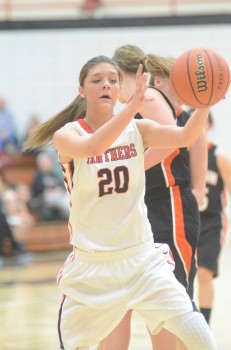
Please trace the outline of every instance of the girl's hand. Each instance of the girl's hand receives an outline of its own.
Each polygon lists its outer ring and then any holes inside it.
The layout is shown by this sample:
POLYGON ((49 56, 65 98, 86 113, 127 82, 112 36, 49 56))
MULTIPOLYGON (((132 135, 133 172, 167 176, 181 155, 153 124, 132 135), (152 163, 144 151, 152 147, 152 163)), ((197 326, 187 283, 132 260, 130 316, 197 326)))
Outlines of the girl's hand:
POLYGON ((136 105, 138 109, 142 107, 144 103, 149 101, 153 101, 154 99, 153 97, 149 98, 146 96, 146 92, 148 88, 147 83, 148 78, 148 74, 147 73, 143 73, 143 66, 144 65, 140 64, 137 71, 136 76, 136 85, 135 92, 131 101, 131 103, 135 104, 136 105))

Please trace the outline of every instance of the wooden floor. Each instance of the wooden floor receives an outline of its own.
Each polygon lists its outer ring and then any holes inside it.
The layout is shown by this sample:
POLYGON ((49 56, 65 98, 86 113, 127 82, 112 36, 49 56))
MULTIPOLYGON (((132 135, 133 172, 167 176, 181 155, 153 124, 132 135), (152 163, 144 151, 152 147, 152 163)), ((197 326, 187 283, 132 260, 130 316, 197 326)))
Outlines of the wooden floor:
MULTIPOLYGON (((7 262, 8 266, 0 267, 0 350, 58 350, 59 348, 56 326, 60 295, 56 285, 55 278, 68 252, 60 251, 47 253, 36 253, 32 262, 22 265, 12 264, 12 260, 7 262)), ((216 289, 216 298, 214 311, 212 317, 211 328, 217 341, 219 350, 231 350, 231 304, 230 300, 231 292, 231 247, 228 243, 224 249, 221 261, 221 276, 215 281, 216 289)), ((134 314, 132 324, 132 336, 129 350, 150 350, 151 348, 149 339, 142 319, 136 314, 134 314)))

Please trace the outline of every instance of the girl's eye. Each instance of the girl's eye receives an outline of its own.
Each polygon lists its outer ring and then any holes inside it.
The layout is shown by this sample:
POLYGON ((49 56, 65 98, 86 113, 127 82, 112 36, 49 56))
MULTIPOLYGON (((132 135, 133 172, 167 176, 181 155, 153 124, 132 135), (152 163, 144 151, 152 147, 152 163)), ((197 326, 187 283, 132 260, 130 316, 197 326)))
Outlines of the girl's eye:
MULTIPOLYGON (((118 83, 117 79, 109 79, 109 82, 112 84, 117 84, 118 83)), ((95 79, 91 81, 95 84, 97 84, 101 82, 101 79, 95 79)))

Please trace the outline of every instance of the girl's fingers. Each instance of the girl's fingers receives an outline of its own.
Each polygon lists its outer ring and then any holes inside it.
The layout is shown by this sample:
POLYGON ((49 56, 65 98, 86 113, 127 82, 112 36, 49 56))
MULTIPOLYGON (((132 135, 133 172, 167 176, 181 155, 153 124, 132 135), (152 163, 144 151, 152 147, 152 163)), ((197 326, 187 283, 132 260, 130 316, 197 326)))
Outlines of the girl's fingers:
POLYGON ((143 89, 145 85, 147 82, 147 77, 148 77, 147 73, 143 73, 143 65, 141 64, 139 64, 138 69, 136 74, 137 86, 139 89, 143 91, 143 89))
POLYGON ((141 64, 140 63, 136 74, 137 79, 139 79, 142 75, 143 69, 143 65, 141 64))
POLYGON ((142 85, 145 91, 147 88, 147 83, 148 77, 147 73, 143 73, 142 76, 142 85))
POLYGON ((148 87, 147 83, 148 79, 148 75, 145 71, 143 74, 143 66, 144 65, 140 64, 137 71, 136 78, 137 83, 136 90, 137 97, 143 99, 141 100, 152 101, 155 99, 152 97, 146 98, 145 95, 145 93, 148 87))

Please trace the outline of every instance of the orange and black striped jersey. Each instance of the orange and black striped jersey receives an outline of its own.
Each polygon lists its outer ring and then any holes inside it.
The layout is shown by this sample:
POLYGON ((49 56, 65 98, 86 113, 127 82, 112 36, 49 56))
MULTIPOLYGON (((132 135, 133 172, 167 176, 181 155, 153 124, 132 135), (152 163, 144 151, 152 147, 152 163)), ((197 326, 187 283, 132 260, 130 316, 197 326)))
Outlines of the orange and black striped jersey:
MULTIPOLYGON (((190 172, 189 160, 189 156, 187 148, 179 148, 158 164, 152 167, 146 171, 146 193, 145 198, 151 200, 152 192, 156 193, 156 190, 161 189, 177 186, 188 187, 191 181, 190 172)), ((177 126, 184 126, 189 118, 190 117, 188 113, 182 109, 177 113, 177 126)), ((135 118, 140 119, 142 118, 139 114, 135 118)))

